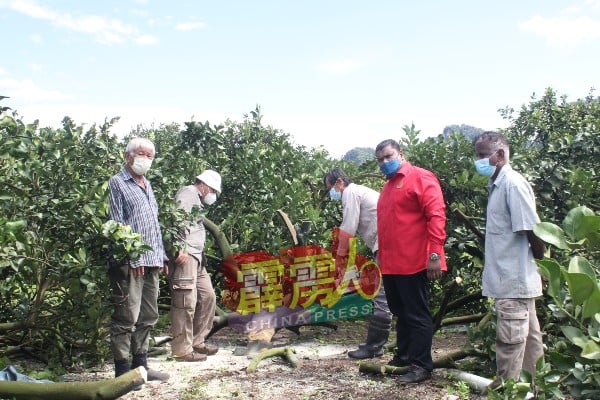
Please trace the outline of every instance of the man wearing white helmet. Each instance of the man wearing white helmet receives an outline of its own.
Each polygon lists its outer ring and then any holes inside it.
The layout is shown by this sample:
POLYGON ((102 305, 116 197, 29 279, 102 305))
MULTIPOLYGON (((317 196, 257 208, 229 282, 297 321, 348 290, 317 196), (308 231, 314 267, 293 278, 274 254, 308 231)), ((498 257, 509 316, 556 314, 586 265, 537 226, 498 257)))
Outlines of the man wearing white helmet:
MULTIPOLYGON (((217 353, 219 347, 204 342, 212 327, 216 304, 216 297, 203 255, 207 233, 201 219, 187 226, 182 235, 186 246, 172 262, 170 271, 171 305, 170 319, 173 339, 171 343, 172 354, 177 361, 186 361, 190 362, 206 360, 207 356, 217 353)), ((201 209, 206 205, 210 205, 214 203, 221 191, 221 177, 216 171, 206 170, 196 177, 194 184, 183 187, 176 193, 175 200, 179 207, 189 212, 196 206, 201 209)))

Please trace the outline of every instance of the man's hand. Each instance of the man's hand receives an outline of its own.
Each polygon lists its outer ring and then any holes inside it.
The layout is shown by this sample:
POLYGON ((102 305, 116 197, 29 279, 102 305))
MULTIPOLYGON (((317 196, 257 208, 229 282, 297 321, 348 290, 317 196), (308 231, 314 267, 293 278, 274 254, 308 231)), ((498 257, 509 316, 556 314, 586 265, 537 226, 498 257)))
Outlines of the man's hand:
POLYGON ((179 252, 175 260, 175 264, 177 265, 181 265, 186 263, 188 260, 189 256, 187 252, 179 251, 179 252))
POLYGON ((134 276, 133 277, 137 278, 145 276, 144 275, 144 268, 145 267, 141 266, 136 268, 130 267, 129 266, 130 274, 134 276))
POLYGON ((441 278, 443 274, 443 272, 441 269, 441 261, 439 260, 430 260, 428 261, 427 270, 427 275, 428 279, 433 280, 437 280, 441 278))
POLYGON ((165 261, 162 267, 159 268, 159 273, 161 272, 165 274, 166 275, 168 275, 169 271, 169 266, 168 261, 165 261))

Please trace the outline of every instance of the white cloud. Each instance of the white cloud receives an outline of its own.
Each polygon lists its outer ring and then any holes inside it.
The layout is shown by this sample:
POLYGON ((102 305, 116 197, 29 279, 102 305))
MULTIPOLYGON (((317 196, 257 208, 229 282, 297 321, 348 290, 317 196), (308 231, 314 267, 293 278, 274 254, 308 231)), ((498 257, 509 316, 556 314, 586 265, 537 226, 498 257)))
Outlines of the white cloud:
POLYGON ((5 79, 0 79, 0 86, 4 92, 1 94, 7 96, 16 101, 26 101, 30 102, 41 101, 59 101, 71 99, 71 96, 55 90, 47 90, 39 87, 30 79, 20 81, 15 79, 7 78, 5 79))
POLYGON ((58 16, 57 13, 48 10, 43 7, 36 4, 35 2, 23 0, 13 0, 8 3, 9 7, 16 11, 17 11, 34 18, 48 20, 52 20, 58 16))
POLYGON ((564 10, 557 16, 544 17, 540 15, 536 15, 526 21, 519 24, 520 29, 546 39, 547 43, 552 46, 576 46, 600 38, 600 16, 596 13, 600 8, 600 1, 595 0, 591 1, 589 0, 582 3, 572 5, 564 10))
POLYGON ((205 28, 206 25, 202 22, 198 21, 189 21, 191 22, 186 22, 177 24, 175 27, 176 30, 183 31, 187 31, 201 29, 205 28))
POLYGON ((136 27, 125 23, 117 19, 102 16, 90 15, 79 16, 75 17, 67 13, 60 13, 44 7, 31 0, 13 0, 8 2, 8 7, 18 12, 34 18, 48 21, 59 27, 78 32, 95 36, 98 41, 104 44, 123 43, 129 41, 133 41, 137 43, 146 44, 156 43, 147 39, 148 35, 140 35, 136 27))
POLYGON ((330 61, 317 66, 318 70, 324 71, 328 73, 339 75, 347 74, 356 71, 363 65, 355 60, 349 59, 345 59, 343 60, 330 61))
POLYGON ((37 44, 42 44, 43 40, 42 36, 38 34, 31 34, 29 37, 32 43, 37 44))
POLYGON ((30 63, 32 64, 29 64, 30 69, 34 72, 38 72, 42 70, 43 68, 41 64, 34 63, 30 63))
POLYGON ((152 35, 140 35, 142 36, 138 36, 135 40, 136 43, 140 45, 152 45, 158 43, 158 38, 152 35))

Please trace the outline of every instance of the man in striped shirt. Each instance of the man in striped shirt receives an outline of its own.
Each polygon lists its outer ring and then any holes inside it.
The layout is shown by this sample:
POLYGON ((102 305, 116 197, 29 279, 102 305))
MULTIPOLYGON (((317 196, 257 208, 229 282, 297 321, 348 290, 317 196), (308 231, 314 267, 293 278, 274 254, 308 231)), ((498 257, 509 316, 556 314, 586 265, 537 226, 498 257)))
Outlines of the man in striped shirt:
POLYGON ((108 270, 112 299, 114 308, 110 325, 111 345, 115 366, 115 377, 133 369, 143 365, 148 371, 148 380, 168 380, 169 374, 147 369, 147 356, 150 332, 158 319, 159 272, 168 273, 168 259, 165 252, 158 220, 158 206, 150 183, 144 176, 151 166, 155 153, 154 143, 144 138, 134 138, 128 143, 125 153, 125 168, 109 179, 109 218, 125 225, 130 225, 133 231, 141 234, 143 242, 153 248, 136 260, 116 260, 110 256, 108 270), (132 361, 130 366, 128 357, 132 353, 132 361))

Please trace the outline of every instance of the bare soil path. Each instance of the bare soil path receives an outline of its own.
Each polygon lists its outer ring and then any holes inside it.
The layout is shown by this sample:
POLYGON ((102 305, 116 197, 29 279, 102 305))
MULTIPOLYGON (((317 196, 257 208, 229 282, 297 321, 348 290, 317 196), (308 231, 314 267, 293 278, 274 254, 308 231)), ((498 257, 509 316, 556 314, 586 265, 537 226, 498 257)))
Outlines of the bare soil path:
MULTIPOLYGON (((245 336, 230 328, 223 328, 211 338, 211 342, 220 345, 220 351, 205 362, 187 363, 174 361, 166 344, 167 354, 149 358, 149 367, 170 373, 171 377, 168 382, 148 382, 141 390, 128 393, 121 399, 163 399, 170 400, 213 399, 292 400, 297 399, 326 400, 341 399, 443 399, 453 392, 453 383, 446 379, 444 370, 435 370, 431 380, 419 384, 399 385, 393 376, 377 376, 360 373, 358 362, 347 356, 347 351, 354 349, 366 335, 366 319, 348 321, 338 321, 336 330, 322 326, 301 326, 299 335, 283 328, 273 336, 272 345, 278 347, 288 346, 294 349, 301 364, 295 369, 282 358, 276 357, 262 360, 255 373, 245 371, 251 360, 247 355, 236 355, 248 345, 245 336)), ((438 333, 434 338, 433 357, 437 358, 449 351, 461 348, 467 342, 466 333, 438 333)), ((112 366, 107 365, 101 371, 64 375, 63 380, 80 381, 108 379, 113 377, 112 366)), ((393 357, 390 352, 381 357, 370 361, 384 364, 393 357)), ((393 333, 390 342, 395 342, 393 333)))

